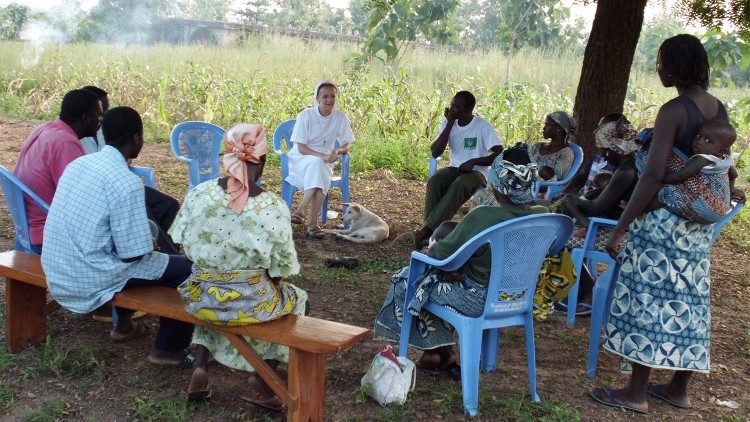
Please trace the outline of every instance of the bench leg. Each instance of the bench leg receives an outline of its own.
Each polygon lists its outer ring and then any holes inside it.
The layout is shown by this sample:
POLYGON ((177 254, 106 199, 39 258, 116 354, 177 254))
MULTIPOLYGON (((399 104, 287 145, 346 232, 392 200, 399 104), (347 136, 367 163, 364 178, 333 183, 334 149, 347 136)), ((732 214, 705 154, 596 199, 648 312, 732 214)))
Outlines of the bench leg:
POLYGON ((308 421, 318 422, 324 420, 325 395, 325 355, 307 352, 290 348, 290 354, 288 368, 288 386, 291 397, 299 397, 299 406, 295 409, 289 408, 287 416, 288 421, 308 421))
POLYGON ((46 302, 46 289, 11 279, 6 279, 6 327, 7 345, 10 352, 17 352, 22 350, 27 342, 39 343, 43 342, 47 335, 45 314, 46 302))

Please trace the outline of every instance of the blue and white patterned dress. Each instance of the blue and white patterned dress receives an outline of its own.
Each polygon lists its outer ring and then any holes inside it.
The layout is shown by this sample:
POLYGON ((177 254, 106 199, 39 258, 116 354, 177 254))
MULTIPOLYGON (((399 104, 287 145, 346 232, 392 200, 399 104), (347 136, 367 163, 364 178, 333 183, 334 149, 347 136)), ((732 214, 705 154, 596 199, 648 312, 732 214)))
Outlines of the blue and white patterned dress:
POLYGON ((710 306, 710 242, 713 225, 705 225, 687 220, 662 208, 648 213, 634 221, 629 228, 630 236, 625 248, 625 254, 610 311, 610 318, 605 331, 604 348, 629 360, 654 368, 708 372, 710 364, 710 345, 711 329, 710 306))

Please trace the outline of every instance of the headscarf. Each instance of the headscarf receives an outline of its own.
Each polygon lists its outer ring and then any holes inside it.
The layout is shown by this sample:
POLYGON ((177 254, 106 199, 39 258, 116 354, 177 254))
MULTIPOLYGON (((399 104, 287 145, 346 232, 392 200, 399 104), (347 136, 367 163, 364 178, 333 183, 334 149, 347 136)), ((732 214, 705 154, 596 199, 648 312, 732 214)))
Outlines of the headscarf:
POLYGON ((504 159, 505 154, 512 149, 527 149, 526 144, 521 144, 502 152, 494 161, 490 168, 489 186, 508 197, 513 204, 524 204, 533 201, 533 195, 534 185, 538 177, 538 167, 536 163, 522 164, 515 164, 504 159))
POLYGON ((577 128, 577 124, 575 120, 564 111, 556 111, 545 116, 552 120, 561 127, 566 134, 565 141, 566 144, 574 140, 574 136, 577 128))
POLYGON ((598 148, 609 149, 614 151, 622 155, 627 155, 637 150, 642 146, 635 141, 637 133, 630 123, 625 118, 621 118, 616 121, 605 123, 599 126, 594 132, 595 141, 598 148))
POLYGON ((261 125, 243 124, 237 124, 225 132, 224 139, 224 147, 226 152, 223 158, 223 163, 228 175, 227 192, 230 196, 229 207, 238 214, 242 212, 249 196, 249 186, 246 162, 259 163, 262 156, 267 153, 266 129, 261 125))

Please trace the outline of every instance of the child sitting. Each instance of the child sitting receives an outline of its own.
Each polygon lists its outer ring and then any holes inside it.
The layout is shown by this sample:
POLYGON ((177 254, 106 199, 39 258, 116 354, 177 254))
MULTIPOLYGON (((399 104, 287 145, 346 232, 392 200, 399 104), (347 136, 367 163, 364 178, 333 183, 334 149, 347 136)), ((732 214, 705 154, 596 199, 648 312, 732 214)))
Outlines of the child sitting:
POLYGON ((701 127, 693 143, 693 157, 688 157, 675 148, 667 161, 667 172, 662 180, 663 185, 647 209, 647 211, 665 207, 670 211, 687 219, 705 224, 715 223, 725 215, 731 207, 730 198, 739 195, 733 184, 737 174, 732 158, 729 154, 731 146, 736 139, 736 131, 729 123, 711 119, 701 127))
POLYGON ((596 199, 599 195, 609 183, 612 178, 612 173, 598 173, 594 178, 592 182, 591 186, 584 189, 583 199, 591 200, 596 199))

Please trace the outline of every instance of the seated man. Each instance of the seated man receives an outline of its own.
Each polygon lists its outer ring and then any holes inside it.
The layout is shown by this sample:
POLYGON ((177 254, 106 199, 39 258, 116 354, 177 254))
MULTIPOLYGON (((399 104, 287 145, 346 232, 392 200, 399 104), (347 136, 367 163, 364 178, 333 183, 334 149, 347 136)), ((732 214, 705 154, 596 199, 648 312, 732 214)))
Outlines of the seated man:
POLYGON ((425 220, 422 227, 414 232, 414 246, 416 250, 422 249, 432 233, 443 221, 450 220, 459 209, 474 193, 477 189, 485 186, 488 169, 497 155, 502 151, 501 140, 492 125, 482 117, 473 115, 473 110, 476 103, 474 95, 467 91, 459 91, 453 98, 449 108, 444 109, 444 117, 439 126, 439 135, 431 146, 432 156, 437 158, 443 154, 447 146, 450 148, 450 166, 439 170, 428 180, 425 202, 425 220))
MULTIPOLYGON (((157 244, 160 251, 169 254, 179 254, 179 247, 175 245, 167 233, 179 210, 179 202, 170 196, 148 186, 144 186, 145 196, 145 202, 149 219, 153 220, 159 227, 159 234, 157 240, 157 244)), ((101 128, 94 136, 80 139, 86 154, 88 154, 100 151, 105 145, 104 137, 101 128)), ((107 92, 99 87, 93 86, 86 86, 81 89, 90 91, 97 94, 101 102, 103 111, 106 112, 109 108, 109 101, 107 92)))
MULTIPOLYGON (((100 126, 103 113, 102 106, 97 95, 87 90, 71 90, 63 98, 59 118, 43 124, 32 133, 22 148, 14 171, 15 175, 48 204, 52 202, 59 180, 64 170, 70 162, 84 155, 84 150, 79 139, 95 135, 100 126)), ((25 198, 29 227, 29 235, 33 251, 41 254, 43 231, 46 215, 30 198, 25 198)))
MULTIPOLYGON (((107 112, 103 121, 103 131, 107 144, 99 153, 86 155, 68 165, 59 181, 47 218, 43 236, 42 266, 47 277, 49 292, 60 305, 74 312, 87 313, 109 301, 118 292, 131 286, 162 285, 175 288, 191 274, 191 262, 181 255, 169 255, 155 251, 146 214, 142 184, 139 178, 128 169, 127 160, 137 157, 143 145, 143 125, 138 113, 129 107, 117 107, 107 112)), ((177 366, 182 363, 191 340, 193 325, 166 318, 161 318, 155 345, 147 360, 153 364, 177 366)), ((111 338, 117 343, 147 334, 146 326, 133 324, 131 310, 115 308, 111 338)))

